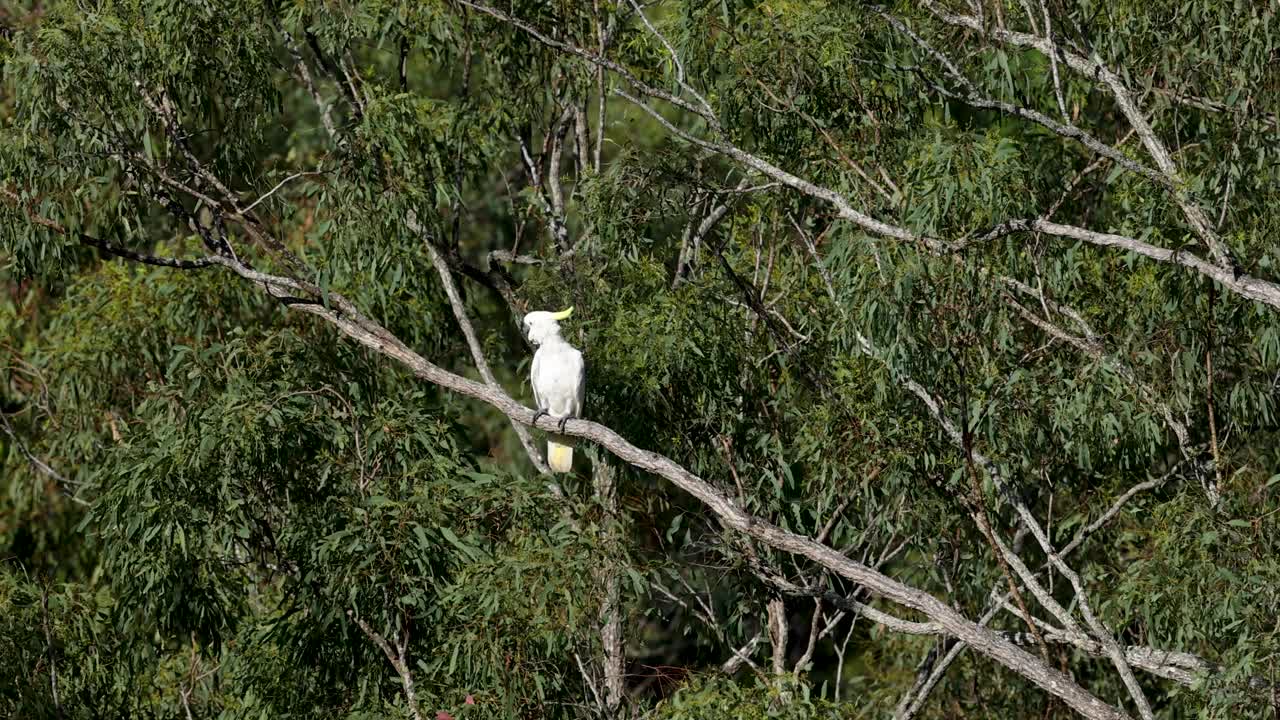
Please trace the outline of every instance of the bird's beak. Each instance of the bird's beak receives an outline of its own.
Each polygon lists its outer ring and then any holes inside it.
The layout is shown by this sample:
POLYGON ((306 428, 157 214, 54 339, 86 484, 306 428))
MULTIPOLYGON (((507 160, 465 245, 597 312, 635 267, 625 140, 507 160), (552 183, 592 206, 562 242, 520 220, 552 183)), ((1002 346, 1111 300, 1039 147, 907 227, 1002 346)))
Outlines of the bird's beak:
POLYGON ((563 320, 569 318, 572 314, 574 308, 571 305, 569 308, 553 314, 552 318, 558 321, 563 320))

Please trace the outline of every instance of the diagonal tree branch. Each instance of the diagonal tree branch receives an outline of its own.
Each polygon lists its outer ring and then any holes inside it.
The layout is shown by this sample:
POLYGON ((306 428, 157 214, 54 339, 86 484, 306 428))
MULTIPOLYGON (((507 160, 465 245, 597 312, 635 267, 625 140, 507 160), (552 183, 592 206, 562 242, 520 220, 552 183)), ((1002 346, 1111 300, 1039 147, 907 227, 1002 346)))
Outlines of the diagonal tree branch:
MULTIPOLYGON (((916 243, 935 253, 961 250, 970 243, 953 243, 923 235, 873 217, 857 209, 840 193, 801 178, 729 142, 704 139, 678 127, 634 94, 615 88, 614 94, 627 100, 646 113, 673 135, 702 149, 724 156, 809 196, 833 205, 837 215, 876 235, 916 243)), ((1188 253, 1160 248, 1134 239, 1042 220, 1032 221, 1010 221, 987 236, 996 237, 1014 230, 1033 230, 1059 237, 1068 237, 1104 247, 1123 247, 1155 260, 1187 267, 1215 280, 1234 292, 1249 299, 1280 309, 1280 285, 1241 274, 1233 263, 1210 263, 1188 253)), ((553 48, 576 55, 619 74, 638 94, 664 100, 702 117, 704 112, 686 102, 645 84, 615 62, 547 38, 527 23, 496 10, 465 0, 461 2, 506 22, 553 48)), ((1049 51, 1046 39, 1000 29, 998 36, 1016 44, 1049 51)), ((945 14, 933 9, 944 21, 981 32, 980 22, 971 17, 945 14)), ((1100 65, 1058 49, 1074 68, 1091 73, 1100 72, 1100 65)), ((1179 203, 1199 233, 1201 228, 1195 221, 1197 210, 1183 194, 1178 196, 1179 203)), ((1204 236, 1216 258, 1227 257, 1222 245, 1215 245, 1214 234, 1204 236)), ((1156 165, 1180 188, 1181 180, 1169 172, 1158 157, 1156 165)), ((1139 135, 1150 125, 1139 125, 1130 118, 1139 135)))
POLYGON ((1207 245, 1211 255, 1219 266, 1232 272, 1236 266, 1230 252, 1204 211, 1190 196, 1186 189, 1186 184, 1166 147, 1137 105, 1132 94, 1122 79, 1095 55, 1088 58, 1065 49, 1049 38, 985 26, 978 18, 948 13, 937 8, 931 0, 924 3, 938 19, 947 24, 967 28, 980 34, 1017 47, 1034 48, 1047 56, 1060 59, 1073 70, 1085 76, 1099 80, 1111 91, 1117 105, 1139 137, 1162 174, 1166 177, 1174 198, 1194 231, 1207 245))
POLYGON ((338 141, 338 133, 332 117, 332 105, 324 101, 316 86, 308 64, 302 56, 292 35, 286 31, 282 30, 285 40, 286 47, 295 64, 298 76, 319 110, 322 124, 331 140, 338 141))
MULTIPOLYGON (((1113 354, 1109 353, 1088 325, 1074 310, 1044 298, 1041 293, 1027 285, 1011 278, 1001 278, 1006 285, 1020 292, 1034 296, 1050 307, 1072 318, 1086 332, 1086 337, 1079 337, 1037 315, 1006 293, 1005 301, 1025 319, 1052 337, 1067 343, 1120 377, 1129 385, 1138 397, 1153 407, 1173 432, 1183 458, 1191 462, 1195 459, 1186 425, 1177 419, 1168 403, 1160 400, 1154 389, 1139 379, 1133 369, 1113 354)), ((1199 468, 1193 464, 1211 507, 1216 507, 1220 500, 1219 489, 1212 476, 1198 472, 1199 468)))
POLYGON ((839 217, 851 221, 870 232, 895 239, 919 243, 929 251, 939 254, 959 251, 970 245, 991 240, 1018 231, 1041 232, 1048 235, 1074 239, 1102 247, 1118 247, 1164 263, 1179 265, 1192 269, 1244 297, 1280 309, 1280 285, 1213 264, 1190 253, 1162 248, 1133 238, 1054 222, 1044 219, 1007 221, 979 238, 961 243, 953 243, 917 234, 907 229, 880 221, 857 210, 841 195, 827 188, 815 185, 732 145, 701 139, 677 127, 639 99, 621 90, 614 90, 616 94, 634 103, 665 127, 671 133, 699 147, 723 155, 812 197, 828 202, 835 207, 839 217))
POLYGON ((916 588, 908 586, 807 537, 786 530, 753 515, 716 489, 713 485, 663 455, 638 448, 610 428, 584 419, 568 419, 562 429, 556 420, 546 415, 535 419, 535 411, 518 403, 501 389, 467 379, 436 366, 411 349, 389 331, 367 317, 338 292, 315 295, 299 280, 258 272, 229 256, 210 256, 209 260, 226 268, 285 303, 287 307, 319 317, 356 342, 407 367, 416 376, 454 392, 486 402, 516 422, 595 442, 633 467, 656 474, 697 498, 717 517, 721 524, 778 550, 803 557, 877 595, 909 609, 920 612, 944 628, 946 632, 1025 677, 1084 716, 1101 720, 1119 720, 1127 715, 1093 695, 1062 672, 1047 665, 1012 642, 964 617, 948 604, 916 588))
POLYGON ((712 107, 702 95, 693 87, 686 82, 684 65, 675 49, 650 21, 636 0, 628 0, 629 4, 645 26, 659 41, 667 52, 676 70, 676 81, 680 88, 691 95, 698 103, 707 116, 715 117, 715 113, 712 107))
MULTIPOLYGON (((494 388, 501 388, 488 363, 454 281, 452 272, 440 253, 436 250, 426 230, 411 216, 407 221, 407 226, 422 238, 448 298, 455 317, 466 339, 469 349, 478 371, 485 383, 494 388)), ((540 473, 545 475, 550 472, 525 426, 512 421, 512 426, 530 461, 540 473)))
POLYGON ((1280 285, 1231 269, 1224 268, 1180 249, 1172 250, 1157 246, 1135 238, 1054 222, 1044 218, 1008 220, 979 237, 955 245, 961 248, 1006 236, 1015 232, 1038 232, 1053 236, 1078 240, 1095 246, 1119 248, 1163 263, 1177 265, 1191 269, 1243 297, 1280 309, 1280 285))
MULTIPOLYGON (((1087 623, 1108 653, 1145 720, 1153 719, 1150 706, 1128 663, 1111 633, 1093 613, 1086 594, 1077 574, 1065 563, 1054 549, 1048 535, 1021 498, 1014 496, 1008 499, 1023 524, 1032 534, 1050 560, 1053 567, 1068 578, 1076 592, 1076 598, 1087 623)), ((904 384, 912 393, 918 396, 955 446, 965 452, 985 471, 999 490, 1006 490, 1003 477, 995 463, 969 446, 962 431, 942 410, 941 404, 925 387, 906 377, 904 384)), ((1062 622, 1075 625, 1070 615, 1038 582, 1016 555, 997 539, 1000 551, 1007 561, 1018 570, 1023 581, 1047 609, 1051 610, 1062 622)))
MULTIPOLYGON (((949 667, 965 648, 964 643, 955 643, 942 659, 931 666, 921 681, 900 699, 894 714, 895 720, 910 720, 922 706, 925 700, 949 667)), ((1155 489, 1165 484, 1176 473, 1172 471, 1162 476, 1144 481, 1133 486, 1114 501, 1107 511, 1077 533, 1075 537, 1061 549, 1060 556, 1067 556, 1078 548, 1094 533, 1112 520, 1132 498, 1143 492, 1155 489)), ((984 626, 996 617, 1001 606, 1012 598, 1011 593, 1005 592, 984 612, 978 622, 984 626)), ((1043 572, 1049 567, 1047 563, 1039 572, 1043 572)))
POLYGON ((962 86, 967 94, 959 95, 939 86, 935 86, 942 93, 978 108, 991 109, 1032 121, 1063 137, 1076 140, 1098 154, 1108 158, 1130 171, 1154 181, 1167 188, 1173 188, 1173 181, 1164 173, 1134 161, 1115 148, 1099 140, 1091 134, 1067 121, 1059 122, 1033 109, 1021 107, 984 96, 947 56, 938 51, 912 30, 900 19, 890 13, 881 13, 882 17, 896 30, 910 39, 945 68, 948 74, 962 86))
POLYGON ((351 610, 347 610, 347 615, 382 651, 401 679, 408 705, 414 720, 423 720, 418 706, 413 676, 409 667, 407 657, 407 643, 400 642, 394 650, 382 635, 374 630, 351 610))

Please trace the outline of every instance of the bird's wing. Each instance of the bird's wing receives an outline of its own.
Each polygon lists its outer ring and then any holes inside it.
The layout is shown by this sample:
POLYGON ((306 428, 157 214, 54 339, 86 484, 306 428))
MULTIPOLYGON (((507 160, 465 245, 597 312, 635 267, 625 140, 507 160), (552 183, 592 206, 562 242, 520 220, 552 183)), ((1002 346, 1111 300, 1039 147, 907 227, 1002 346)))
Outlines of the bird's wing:
POLYGON ((539 349, 534 355, 531 367, 530 376, 531 386, 534 396, 537 409, 546 409, 546 403, 539 390, 539 377, 542 354, 539 349))
POLYGON ((577 373, 578 375, 574 403, 574 409, 573 413, 576 417, 581 415, 585 397, 585 364, 580 353, 581 352, 575 351, 577 358, 577 373))

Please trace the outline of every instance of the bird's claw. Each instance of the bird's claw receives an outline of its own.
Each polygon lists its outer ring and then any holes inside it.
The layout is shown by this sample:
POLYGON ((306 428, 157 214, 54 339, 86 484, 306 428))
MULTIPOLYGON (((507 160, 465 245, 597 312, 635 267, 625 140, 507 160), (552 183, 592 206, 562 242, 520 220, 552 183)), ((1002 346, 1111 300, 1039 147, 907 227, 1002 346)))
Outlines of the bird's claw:
POLYGON ((550 416, 550 413, 545 409, 539 408, 535 413, 531 422, 532 425, 536 426, 538 419, 542 416, 550 416))
POLYGON ((558 423, 558 427, 561 433, 564 433, 566 424, 568 420, 573 416, 569 415, 565 415, 560 419, 558 423))

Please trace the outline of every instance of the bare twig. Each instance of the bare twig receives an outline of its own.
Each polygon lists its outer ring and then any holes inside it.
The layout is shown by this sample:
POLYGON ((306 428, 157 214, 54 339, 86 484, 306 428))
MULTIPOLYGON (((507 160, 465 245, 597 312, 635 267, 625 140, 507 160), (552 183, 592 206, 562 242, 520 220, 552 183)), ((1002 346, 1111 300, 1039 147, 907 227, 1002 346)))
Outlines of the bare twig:
POLYGON ((59 695, 57 667, 48 615, 48 587, 42 587, 41 594, 42 624, 46 641, 46 654, 49 666, 51 689, 51 695, 57 717, 62 718, 64 714, 59 695))
MULTIPOLYGON (((652 587, 664 596, 703 622, 721 642, 729 645, 729 638, 723 626, 718 622, 712 609, 688 585, 681 577, 681 581, 697 600, 700 607, 696 608, 690 606, 686 601, 664 586, 653 582, 652 587)), ((745 664, 754 672, 764 677, 757 664, 750 657, 750 653, 763 637, 763 632, 756 635, 747 645, 739 649, 733 649, 731 658, 722 665, 722 671, 729 673, 735 672, 740 667, 745 664)))
POLYGON ((8 416, 0 411, 0 426, 9 437, 13 444, 34 468, 55 481, 63 494, 77 504, 88 506, 89 503, 76 495, 70 487, 75 484, 33 453, 17 435, 9 421, 8 416))
MULTIPOLYGON (((1005 284, 1019 291, 1039 297, 1042 302, 1073 319, 1087 335, 1083 338, 1076 336, 1045 319, 1041 318, 1009 296, 1005 297, 1006 302, 1028 321, 1053 337, 1066 342, 1109 369, 1125 381, 1138 397, 1153 407, 1173 432, 1182 455, 1186 461, 1194 461, 1195 455, 1186 423, 1177 419, 1168 403, 1164 402, 1150 385, 1140 380, 1132 368, 1113 354, 1109 353, 1087 323, 1073 310, 1043 298, 1043 294, 1028 286, 1010 278, 1001 278, 1005 284)), ((1220 483, 1201 473, 1198 467, 1193 466, 1200 480, 1210 507, 1216 507, 1220 499, 1218 490, 1220 483)))
MULTIPOLYGON (((592 162, 591 166, 594 173, 598 175, 602 168, 602 153, 603 143, 606 132, 606 107, 607 97, 605 89, 605 67, 600 64, 596 64, 596 90, 597 94, 596 133, 592 155, 592 162)), ((598 45, 597 52, 599 57, 603 57, 607 49, 607 38, 610 33, 606 29, 601 17, 601 9, 599 0, 592 0, 598 45)), ((610 13, 610 23, 614 22, 614 16, 610 13)))
MULTIPOLYGON (((811 661, 820 633, 820 621, 822 617, 822 598, 814 598, 814 607, 811 619, 809 636, 805 651, 793 666, 797 672, 803 672, 811 661)), ((827 625, 828 630, 833 627, 834 622, 827 625)))
POLYGON ((698 147, 730 158, 787 186, 829 203, 835 207, 839 216, 856 224, 871 232, 895 239, 919 243, 934 250, 943 250, 945 246, 938 240, 920 235, 907 229, 880 221, 856 209, 840 194, 798 177, 774 165, 731 144, 701 139, 677 127, 655 110, 639 99, 623 90, 614 90, 615 94, 629 101, 648 114, 669 132, 698 147))
POLYGON ((856 625, 857 616, 853 616, 850 620, 848 629, 844 639, 837 649, 837 669, 834 696, 835 702, 839 704, 842 687, 842 676, 848 644, 851 638, 856 625))
MULTIPOLYGON (((556 196, 548 190, 537 164, 523 139, 519 139, 519 143, 522 159, 542 205, 542 209, 546 219, 549 233, 556 245, 557 249, 563 256, 568 248, 568 230, 562 213, 563 200, 555 201, 556 196)), ((558 167, 555 175, 557 179, 554 185, 558 193, 558 167)), ((553 162, 558 165, 559 155, 557 150, 553 162)))
POLYGON ((788 214, 788 218, 803 243, 806 250, 823 280, 830 298, 834 304, 838 304, 838 298, 834 288, 834 284, 829 271, 819 255, 813 241, 809 235, 799 224, 792 215, 788 214))
POLYGON ((1242 108, 1231 106, 1223 102, 1207 98, 1188 95, 1165 87, 1155 87, 1151 90, 1161 96, 1167 98, 1175 103, 1200 110, 1217 113, 1230 113, 1242 116, 1247 120, 1256 122, 1273 129, 1280 127, 1280 117, 1274 114, 1266 113, 1252 115, 1246 114, 1242 108))
POLYGON ((666 50, 676 70, 676 81, 680 88, 692 95, 707 115, 714 116, 714 110, 702 95, 685 81, 685 70, 679 55, 663 35, 654 27, 635 0, 628 0, 636 15, 638 15, 645 26, 660 42, 666 50))
POLYGON ((516 27, 544 45, 591 62, 616 74, 642 94, 665 101, 702 117, 713 126, 718 126, 718 119, 704 109, 669 93, 643 83, 624 67, 606 58, 568 43, 553 39, 527 23, 500 10, 468 0, 459 0, 460 4, 472 8, 516 27))
POLYGON ((367 101, 357 84, 358 74, 355 64, 349 52, 343 58, 339 59, 339 67, 346 82, 351 97, 358 121, 362 120, 367 111, 367 101))
POLYGON ((1067 121, 1060 123, 1038 111, 985 97, 979 92, 977 88, 948 57, 935 49, 897 17, 884 12, 882 16, 893 27, 914 42, 946 69, 947 73, 965 89, 966 95, 959 95, 938 87, 941 92, 979 108, 993 109, 1038 123, 1060 136, 1077 140, 1090 149, 1112 160, 1126 169, 1170 188, 1174 181, 1160 171, 1135 162, 1117 150, 1067 121))
MULTIPOLYGON (((1069 122, 1070 118, 1065 103, 1059 73, 1056 52, 1049 52, 1051 72, 1057 103, 1064 122, 1069 122)), ((1044 23, 1044 34, 1047 42, 1054 48, 1051 15, 1046 0, 1040 0, 1044 23)))
POLYGON ((583 663, 579 653, 575 652, 574 657, 584 681, 596 702, 596 706, 601 712, 605 712, 606 706, 600 695, 595 681, 583 663))
MULTIPOLYGON (((456 320, 462 330, 474 362, 479 373, 484 382, 494 388, 501 388, 488 363, 453 278, 452 271, 434 246, 427 230, 417 222, 415 217, 410 217, 405 224, 422 238, 448 298, 456 320)), ((521 424, 512 422, 512 426, 530 461, 542 475, 550 472, 527 429, 521 424)))
POLYGON ((347 610, 347 615, 382 651, 401 679, 408 706, 414 720, 423 720, 418 706, 412 673, 408 664, 407 653, 407 641, 402 638, 394 650, 385 638, 374 630, 351 610, 347 610))
POLYGON ((300 178, 319 176, 325 173, 321 171, 305 171, 290 175, 279 182, 277 185, 250 204, 242 209, 241 213, 248 213, 259 204, 268 198, 288 183, 300 178))
POLYGON ((285 30, 286 46, 294 62, 299 76, 320 113, 321 122, 331 140, 337 140, 338 136, 336 127, 332 119, 331 104, 326 102, 320 94, 314 81, 308 65, 302 56, 292 36, 285 30))
MULTIPOLYGON (((1076 599, 1086 621, 1111 658, 1145 720, 1151 720, 1151 710, 1143 692, 1115 639, 1093 613, 1079 577, 1062 559, 1054 549, 1047 535, 1021 498, 1014 496, 1008 499, 1021 521, 1036 539, 1056 570, 1070 581, 1076 593, 1076 599)), ((1004 481, 996 465, 989 459, 972 449, 961 430, 942 411, 940 402, 916 382, 910 381, 908 386, 923 402, 955 446, 961 449, 988 474, 999 490, 1004 490, 1004 481)), ((992 534, 991 538, 998 545, 1007 562, 1018 572, 1022 580, 1042 604, 1065 624, 1074 625, 1074 620, 1035 579, 1018 557, 1010 551, 992 534)))
POLYGON ((687 277, 690 266, 698 257, 701 244, 726 215, 736 199, 748 186, 748 181, 742 180, 733 190, 730 199, 711 207, 698 223, 696 229, 690 225, 683 240, 672 283, 673 290, 687 277))
POLYGON ((925 4, 943 23, 966 28, 1018 47, 1033 48, 1049 56, 1058 58, 1075 71, 1089 78, 1096 78, 1109 88, 1119 108, 1136 132, 1165 180, 1166 185, 1194 231, 1204 241, 1217 265, 1231 273, 1235 267, 1229 249, 1219 236, 1203 210, 1191 197, 1185 188, 1185 183, 1167 148, 1155 133, 1149 121, 1136 104, 1133 96, 1120 77, 1096 57, 1088 58, 1065 49, 1048 38, 984 26, 978 18, 944 12, 929 2, 925 4))
MULTIPOLYGON (((928 668, 927 675, 901 698, 894 715, 895 720, 911 720, 949 667, 965 648, 964 643, 955 643, 942 659, 928 668)), ((1127 505, 1130 500, 1141 493, 1160 487, 1176 474, 1176 470, 1136 484, 1120 495, 1103 514, 1079 531, 1074 538, 1061 549, 1060 555, 1065 556, 1077 549, 1094 533, 1108 523, 1127 505)), ((980 617, 979 622, 985 626, 998 612, 1000 605, 1012 597, 1006 593, 980 617)))

